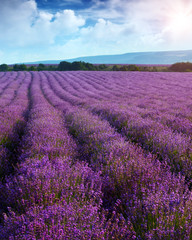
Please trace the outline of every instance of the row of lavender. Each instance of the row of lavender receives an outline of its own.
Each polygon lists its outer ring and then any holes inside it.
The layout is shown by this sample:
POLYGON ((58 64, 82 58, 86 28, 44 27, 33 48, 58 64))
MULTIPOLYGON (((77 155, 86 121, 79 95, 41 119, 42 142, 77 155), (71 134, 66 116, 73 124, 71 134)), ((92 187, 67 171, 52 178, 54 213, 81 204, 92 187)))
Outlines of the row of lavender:
MULTIPOLYGON (((69 102, 74 105, 82 105, 87 107, 94 113, 99 114, 102 118, 106 119, 122 134, 132 141, 140 144, 144 148, 154 154, 157 154, 159 159, 167 162, 176 173, 181 172, 189 181, 192 177, 192 165, 191 130, 192 125, 190 119, 189 108, 187 116, 180 112, 183 104, 183 109, 182 111, 190 105, 190 98, 187 102, 187 106, 182 102, 171 116, 169 114, 165 115, 161 118, 160 112, 165 110, 158 109, 158 105, 156 105, 157 109, 155 111, 145 108, 144 111, 138 107, 126 97, 124 96, 129 95, 129 82, 133 81, 132 76, 122 75, 121 86, 127 80, 128 84, 122 87, 118 86, 118 81, 113 79, 111 75, 108 76, 108 85, 111 89, 100 89, 106 85, 101 83, 96 87, 95 73, 85 78, 83 73, 64 74, 64 76, 56 72, 50 80, 50 74, 48 77, 50 86, 55 92, 57 96, 64 100, 69 102), (110 101, 105 100, 106 95, 110 101), (179 112, 183 116, 179 118, 179 112)), ((158 103, 162 98, 162 105, 164 102, 164 98, 167 98, 168 94, 164 86, 162 95, 158 103)), ((157 77, 157 83, 152 85, 152 89, 156 87, 161 79, 157 77)), ((179 104, 179 99, 184 98, 182 91, 177 99, 179 104)), ((148 92, 153 92, 146 87, 147 94, 143 95, 147 97, 148 92)), ((189 85, 189 81, 187 78, 185 85, 189 85)), ((137 80, 134 80, 134 85, 138 85, 137 80)), ((136 96, 138 86, 134 90, 136 96)), ((170 89, 171 98, 177 93, 172 94, 170 89)), ((144 104, 146 105, 145 99, 142 99, 144 104)), ((189 88, 185 87, 187 92, 189 88)), ((173 111, 172 107, 169 112, 173 111)), ((139 85, 145 85, 143 83, 139 85)), ((137 97, 140 97, 139 93, 137 97)))
MULTIPOLYGON (((11 104, 17 112, 17 104, 23 107, 22 111, 18 108, 17 116, 21 116, 24 113, 26 101, 28 105, 27 115, 23 121, 25 121, 25 125, 23 133, 20 137, 19 152, 17 155, 17 164, 12 172, 8 174, 4 171, 4 177, 0 184, 0 205, 3 206, 4 218, 1 222, 0 229, 0 239, 108 239, 135 239, 135 233, 131 224, 126 222, 123 216, 117 213, 114 208, 113 214, 102 208, 103 201, 102 184, 103 180, 100 172, 94 171, 83 161, 79 161, 77 157, 78 154, 76 145, 66 130, 62 112, 57 110, 49 104, 43 95, 41 89, 50 91, 42 83, 47 78, 38 73, 32 73, 31 75, 27 73, 20 87, 22 96, 19 90, 15 92, 17 97, 12 98, 11 104), (28 86, 24 83, 27 82, 28 86)), ((9 121, 10 132, 14 134, 12 125, 9 121)), ((7 160, 6 156, 1 160, 7 160)), ((0 169, 4 169, 3 163, 0 169)))
MULTIPOLYGON (((167 147, 171 138, 178 136, 170 145, 183 154, 182 145, 179 150, 178 145, 182 142, 180 138, 190 142, 189 136, 182 135, 180 132, 176 133, 166 126, 155 121, 147 122, 147 124, 155 129, 160 125, 156 132, 152 132, 150 136, 153 148, 147 150, 157 153, 163 163, 161 163, 151 155, 145 153, 138 147, 132 143, 134 135, 125 134, 124 128, 129 124, 129 113, 131 113, 133 123, 145 123, 140 115, 129 110, 129 104, 127 104, 127 111, 117 111, 121 106, 122 101, 126 94, 124 83, 126 79, 118 84, 117 80, 115 85, 108 74, 108 81, 111 80, 105 88, 103 83, 97 84, 98 78, 95 78, 96 73, 92 74, 79 73, 42 73, 42 85, 45 96, 52 105, 65 112, 65 118, 70 132, 74 138, 78 140, 79 150, 79 158, 82 159, 86 158, 91 168, 96 172, 101 171, 103 178, 102 189, 104 193, 103 203, 103 207, 111 211, 115 208, 132 224, 136 233, 138 239, 190 239, 192 235, 191 216, 192 205, 191 193, 185 183, 185 179, 179 173, 182 168, 184 175, 190 178, 190 160, 188 157, 190 153, 184 152, 186 155, 184 159, 176 154, 176 158, 170 154, 176 150, 167 147), (128 142, 120 135, 104 120, 81 108, 86 107, 94 113, 100 114, 102 113, 101 117, 106 119, 115 127, 119 130, 122 135, 127 137, 128 142), (156 143, 154 140, 157 133, 162 128, 161 134, 164 130, 164 136, 158 135, 159 139, 156 143), (111 101, 119 101, 115 109, 111 101), (108 104, 104 99, 104 96, 111 100, 108 104), (121 92, 115 92, 116 87, 118 90, 125 89, 121 92), (75 107, 67 109, 70 104, 75 107), (179 169, 177 162, 182 163, 179 169), (172 174, 172 171, 176 171, 177 175, 172 174), (159 152, 154 148, 157 147, 159 152), (124 97, 120 97, 124 93, 124 97)), ((143 128, 137 128, 136 133, 142 137, 135 140, 140 143, 147 149, 147 138, 144 138, 143 128)), ((152 131, 148 127, 147 132, 152 131)))
POLYGON ((1 88, 0 101, 0 178, 2 178, 7 174, 12 172, 14 163, 16 160, 17 151, 20 143, 20 139, 24 128, 26 123, 25 118, 27 114, 28 104, 28 89, 31 79, 30 74, 24 73, 9 73, 2 77, 0 83, 1 88))
POLYGON ((1 170, 3 179, 0 185, 0 204, 5 212, 8 208, 1 225, 1 239, 176 239, 191 239, 192 235, 191 213, 192 207, 191 193, 185 180, 191 178, 190 163, 190 115, 187 111, 190 107, 190 98, 187 102, 184 95, 190 92, 190 74, 185 76, 185 82, 181 82, 179 78, 184 75, 169 75, 138 73, 67 72, 17 73, 12 72, 0 76, 0 91, 1 111, 9 112, 9 117, 3 113, 0 120, 3 123, 1 149, 11 152, 1 156, 1 170), (189 126, 182 128, 177 128, 177 124, 166 124, 170 117, 187 120, 189 126), (173 105, 173 96, 178 98, 179 107, 168 108, 173 105), (145 148, 145 152, 132 142, 137 142, 141 146, 145 148), (19 131, 18 123, 22 122, 22 131, 19 131), (155 157, 150 153, 156 153, 161 162, 155 157), (13 114, 13 109, 17 114, 16 118, 13 114), (175 93, 179 87, 180 94, 175 93), (13 165, 15 169, 7 170, 13 165), (161 119, 162 112, 166 113, 161 119), (14 163, 9 164, 14 158, 14 163), (182 118, 178 114, 182 112, 182 118))

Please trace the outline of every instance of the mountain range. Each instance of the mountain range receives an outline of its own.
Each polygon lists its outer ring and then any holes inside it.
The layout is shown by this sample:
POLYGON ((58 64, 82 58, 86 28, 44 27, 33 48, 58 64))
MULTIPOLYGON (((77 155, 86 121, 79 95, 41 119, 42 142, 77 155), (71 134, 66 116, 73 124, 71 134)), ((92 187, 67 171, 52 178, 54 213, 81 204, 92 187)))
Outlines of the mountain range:
POLYGON ((24 63, 27 64, 37 64, 41 63, 46 64, 58 64, 62 61, 66 61, 70 62, 77 61, 81 61, 88 62, 94 64, 172 64, 178 62, 188 62, 186 61, 192 62, 192 50, 182 50, 180 51, 169 51, 147 52, 137 52, 129 53, 114 55, 107 55, 91 56, 74 58, 70 59, 56 60, 49 60, 24 63))

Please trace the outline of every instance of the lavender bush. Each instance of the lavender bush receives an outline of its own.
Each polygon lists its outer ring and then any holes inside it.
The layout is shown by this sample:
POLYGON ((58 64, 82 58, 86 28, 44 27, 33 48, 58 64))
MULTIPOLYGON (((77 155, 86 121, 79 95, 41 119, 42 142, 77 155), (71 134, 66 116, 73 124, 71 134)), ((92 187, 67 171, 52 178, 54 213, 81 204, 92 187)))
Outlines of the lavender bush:
POLYGON ((25 122, 25 117, 28 107, 28 90, 31 79, 29 72, 25 74, 23 73, 18 75, 8 76, 12 73, 6 73, 6 78, 11 78, 11 82, 16 82, 15 86, 19 86, 18 90, 13 89, 9 86, 8 88, 4 89, 4 91, 0 97, 0 176, 2 177, 6 174, 10 173, 12 171, 13 165, 16 160, 17 151, 20 143, 20 139, 23 133, 25 126, 26 120, 25 122), (18 78, 14 79, 18 76, 18 78))
POLYGON ((0 73, 0 173, 1 177, 0 188, 0 239, 99 239, 192 239, 192 202, 191 189, 192 171, 191 132, 191 73, 117 72, 47 72, 12 72, 0 73))
POLYGON ((72 139, 68 134, 62 119, 62 113, 57 110, 48 103, 41 92, 40 83, 40 77, 38 73, 32 73, 32 83, 30 87, 30 110, 27 125, 22 140, 20 162, 14 174, 6 177, 4 182, 0 186, 1 195, 0 200, 3 205, 7 207, 7 213, 4 213, 4 220, 0 230, 0 238, 3 239, 93 239, 114 239, 124 238, 135 239, 135 233, 131 223, 127 223, 123 216, 114 211, 113 215, 109 215, 105 209, 102 210, 102 195, 101 188, 102 184, 100 172, 95 172, 83 162, 79 162, 75 157, 76 146, 72 139))

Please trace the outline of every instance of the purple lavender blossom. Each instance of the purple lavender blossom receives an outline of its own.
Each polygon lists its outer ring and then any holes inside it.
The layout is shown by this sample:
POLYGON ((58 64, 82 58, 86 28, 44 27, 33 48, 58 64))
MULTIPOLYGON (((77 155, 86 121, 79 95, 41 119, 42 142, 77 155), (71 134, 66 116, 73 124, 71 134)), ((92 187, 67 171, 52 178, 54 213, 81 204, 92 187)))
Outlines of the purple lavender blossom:
POLYGON ((190 188, 192 179, 191 114, 191 73, 103 72, 72 72, 16 72, 0 73, 0 172, 3 178, 0 184, 0 239, 123 239, 192 239, 192 197, 190 188))

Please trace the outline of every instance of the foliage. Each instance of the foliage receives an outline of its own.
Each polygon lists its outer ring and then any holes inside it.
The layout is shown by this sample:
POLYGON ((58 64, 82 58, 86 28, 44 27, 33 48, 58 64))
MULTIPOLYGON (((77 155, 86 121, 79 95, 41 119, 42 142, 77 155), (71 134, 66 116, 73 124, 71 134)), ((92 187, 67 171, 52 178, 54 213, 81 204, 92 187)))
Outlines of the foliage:
POLYGON ((24 64, 16 64, 13 66, 13 70, 16 71, 26 71, 27 70, 27 66, 24 64))
POLYGON ((60 62, 60 64, 58 66, 58 70, 61 71, 67 71, 71 70, 71 63, 66 61, 64 61, 60 62))
POLYGON ((8 71, 8 65, 6 64, 1 64, 0 67, 0 71, 4 72, 8 71))
POLYGON ((33 66, 31 66, 27 68, 29 69, 27 70, 32 71, 36 71, 36 68, 33 66))
MULTIPOLYGON (((9 66, 5 64, 0 65, 0 71, 51 71, 141 71, 156 72, 160 72, 171 71, 168 66, 154 65, 146 65, 126 64, 117 64, 113 65, 109 64, 92 64, 87 62, 79 61, 69 62, 65 61, 61 61, 57 66, 57 64, 51 65, 53 64, 43 64, 41 63, 37 65, 35 63, 34 65, 16 64, 12 66, 11 65, 9 66)), ((189 69, 187 69, 187 71, 192 71, 189 69)))
POLYGON ((40 63, 37 68, 38 71, 42 71, 46 69, 46 66, 45 65, 40 63))
POLYGON ((137 65, 131 64, 129 65, 115 65, 112 67, 112 71, 140 71, 139 67, 137 65))
POLYGON ((192 70, 192 63, 188 62, 180 62, 176 63, 170 66, 169 69, 170 71, 179 72, 191 72, 192 70))
POLYGON ((85 70, 93 70, 91 71, 97 70, 97 66, 96 68, 93 64, 87 63, 80 61, 75 61, 71 63, 69 62, 63 61, 59 63, 58 70, 61 71, 70 71, 85 70))

